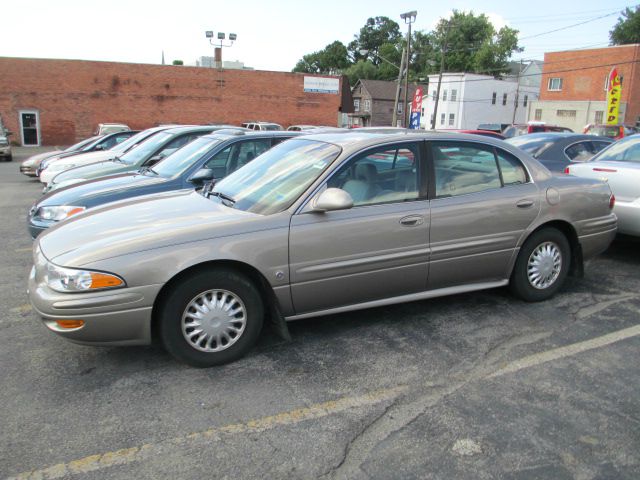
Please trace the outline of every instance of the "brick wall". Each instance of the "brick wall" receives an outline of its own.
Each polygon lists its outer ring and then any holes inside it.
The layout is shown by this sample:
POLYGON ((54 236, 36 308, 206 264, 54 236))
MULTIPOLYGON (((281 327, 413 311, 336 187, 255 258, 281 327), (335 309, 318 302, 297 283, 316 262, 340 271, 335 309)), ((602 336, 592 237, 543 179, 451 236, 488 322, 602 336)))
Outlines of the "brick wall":
POLYGON ((640 45, 630 45, 593 49, 546 53, 544 63, 542 80, 540 90, 540 101, 606 101, 605 78, 610 72, 613 66, 617 66, 619 73, 624 77, 623 81, 622 102, 628 104, 624 123, 634 123, 640 115, 640 77, 638 73, 640 57, 640 45), (562 77, 562 91, 548 91, 549 78, 562 77))
POLYGON ((253 120, 273 121, 286 127, 292 124, 336 125, 341 102, 341 95, 303 92, 303 74, 279 72, 239 70, 217 70, 204 68, 70 60, 0 58, 0 113, 7 128, 15 133, 11 140, 20 141, 18 110, 38 110, 40 118, 41 144, 46 145, 58 145, 69 144, 91 135, 98 123, 111 122, 127 123, 132 129, 142 129, 164 123, 226 123, 238 125, 243 122, 253 120))

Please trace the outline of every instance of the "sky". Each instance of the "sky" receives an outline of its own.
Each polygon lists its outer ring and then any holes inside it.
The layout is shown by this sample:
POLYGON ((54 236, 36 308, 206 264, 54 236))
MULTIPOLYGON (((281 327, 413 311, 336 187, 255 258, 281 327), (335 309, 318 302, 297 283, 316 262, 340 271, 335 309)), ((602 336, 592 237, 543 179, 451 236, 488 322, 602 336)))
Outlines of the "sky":
POLYGON ((414 10, 418 12, 413 29, 431 31, 441 17, 447 18, 453 9, 487 14, 497 27, 507 25, 518 30, 524 52, 514 55, 514 59, 542 59, 544 52, 606 46, 609 39, 608 34, 617 21, 620 11, 635 3, 613 0, 608 4, 600 0, 530 1, 503 0, 431 2, 412 0, 340 0, 309 1, 305 0, 218 1, 182 0, 178 2, 139 0, 114 0, 97 2, 90 0, 31 0, 27 2, 3 2, 0 34, 0 56, 17 57, 78 59, 139 63, 160 63, 163 50, 167 64, 178 58, 191 66, 201 56, 213 56, 213 49, 205 35, 205 31, 236 33, 237 39, 233 46, 223 49, 223 60, 242 61, 247 66, 262 70, 290 71, 304 54, 319 50, 336 40, 348 44, 370 16, 386 16, 397 21, 405 33, 406 27, 400 17, 401 12, 414 10), (586 22, 578 27, 565 28, 581 22, 586 22))

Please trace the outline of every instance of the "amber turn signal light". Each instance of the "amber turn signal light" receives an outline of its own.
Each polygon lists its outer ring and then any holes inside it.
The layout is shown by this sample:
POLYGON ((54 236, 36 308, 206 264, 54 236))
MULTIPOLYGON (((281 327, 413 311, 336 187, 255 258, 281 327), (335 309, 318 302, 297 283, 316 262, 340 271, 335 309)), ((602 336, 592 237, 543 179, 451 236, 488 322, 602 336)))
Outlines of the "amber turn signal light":
POLYGON ((56 320, 57 325, 62 328, 68 329, 72 329, 81 327, 85 324, 83 320, 56 320))
POLYGON ((112 275, 104 274, 95 272, 91 272, 91 289, 96 289, 114 287, 123 285, 124 283, 121 279, 112 275))

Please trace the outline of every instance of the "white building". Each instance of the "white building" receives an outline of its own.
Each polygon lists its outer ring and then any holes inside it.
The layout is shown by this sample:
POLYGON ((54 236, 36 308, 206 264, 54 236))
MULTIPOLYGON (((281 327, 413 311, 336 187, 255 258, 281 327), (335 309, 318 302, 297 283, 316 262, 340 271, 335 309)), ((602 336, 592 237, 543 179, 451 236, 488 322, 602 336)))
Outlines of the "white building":
MULTIPOLYGON (((503 124, 526 123, 531 102, 538 99, 539 88, 520 84, 519 89, 517 80, 510 81, 496 79, 492 76, 467 73, 443 73, 442 83, 436 117, 435 129, 477 129, 478 125, 484 123, 503 124), (516 93, 519 99, 516 103, 516 93)), ((431 124, 433 118, 439 75, 429 75, 428 91, 423 92, 423 110, 421 118, 421 128, 431 129, 431 124)))
MULTIPOLYGON (((196 61, 195 65, 199 67, 212 68, 218 68, 214 57, 208 56, 200 56, 196 61)), ((244 63, 238 60, 234 61, 228 61, 222 60, 222 68, 225 69, 254 70, 252 67, 246 67, 244 63)))

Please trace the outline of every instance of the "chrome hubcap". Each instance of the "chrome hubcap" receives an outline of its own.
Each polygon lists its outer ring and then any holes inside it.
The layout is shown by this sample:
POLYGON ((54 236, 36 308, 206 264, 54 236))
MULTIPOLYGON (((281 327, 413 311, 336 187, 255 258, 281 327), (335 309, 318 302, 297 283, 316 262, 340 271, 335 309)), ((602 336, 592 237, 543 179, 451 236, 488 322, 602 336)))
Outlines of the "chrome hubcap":
POLYGON ((226 349, 236 343, 243 333, 246 326, 246 309, 240 298, 231 292, 224 290, 209 290, 198 295, 189 302, 182 316, 181 324, 183 336, 192 347, 203 352, 218 352, 226 349))
POLYGON ((560 273, 562 266, 562 256, 559 248, 554 242, 544 242, 534 249, 528 260, 527 269, 528 280, 533 287, 537 289, 545 289, 552 285, 557 279, 560 273))

